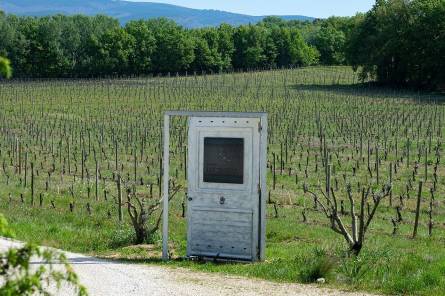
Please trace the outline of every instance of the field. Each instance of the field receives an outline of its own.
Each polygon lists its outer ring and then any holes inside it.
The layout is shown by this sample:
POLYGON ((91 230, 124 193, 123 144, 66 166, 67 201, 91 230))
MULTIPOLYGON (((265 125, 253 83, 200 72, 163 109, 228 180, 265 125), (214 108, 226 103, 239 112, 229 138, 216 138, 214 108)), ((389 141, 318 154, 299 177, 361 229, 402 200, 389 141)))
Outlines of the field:
MULTIPOLYGON (((277 281, 310 282, 319 277, 326 277, 328 286, 403 295, 445 295, 445 289, 445 189, 444 166, 442 160, 445 107, 441 104, 444 96, 377 87, 370 83, 361 84, 351 69, 346 67, 314 67, 300 69, 202 76, 88 80, 39 80, 0 82, 0 211, 6 215, 19 239, 73 251, 143 262, 263 278, 277 281), (224 264, 191 262, 180 258, 186 254, 184 176, 187 132, 185 119, 173 119, 171 133, 171 175, 174 183, 183 187, 173 200, 170 213, 172 262, 160 263, 160 236, 157 232, 146 245, 134 245, 134 235, 125 204, 123 208, 123 221, 119 223, 117 177, 121 176, 123 199, 127 198, 127 187, 145 201, 145 208, 159 200, 162 114, 164 110, 261 111, 269 112, 268 190, 268 212, 266 262, 252 264, 224 264), (311 194, 303 189, 318 193, 325 188, 327 162, 332 169, 331 186, 339 202, 339 213, 349 228, 351 217, 347 188, 349 183, 354 201, 359 202, 362 190, 370 190, 371 194, 364 206, 365 216, 371 215, 375 200, 370 197, 388 183, 392 185, 391 194, 382 200, 369 227, 362 252, 358 257, 350 256, 344 238, 330 229, 330 222, 311 194), (418 231, 413 239, 416 209, 419 208, 418 231)), ((158 211, 150 219, 153 224, 159 215, 158 211)))

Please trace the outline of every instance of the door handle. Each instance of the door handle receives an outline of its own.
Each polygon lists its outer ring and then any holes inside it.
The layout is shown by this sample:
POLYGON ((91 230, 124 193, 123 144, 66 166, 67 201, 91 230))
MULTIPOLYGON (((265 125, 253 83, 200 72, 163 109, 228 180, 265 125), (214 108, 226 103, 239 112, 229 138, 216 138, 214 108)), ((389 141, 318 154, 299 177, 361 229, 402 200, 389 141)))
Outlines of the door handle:
POLYGON ((225 202, 225 198, 226 197, 222 196, 220 198, 220 203, 222 206, 225 202))

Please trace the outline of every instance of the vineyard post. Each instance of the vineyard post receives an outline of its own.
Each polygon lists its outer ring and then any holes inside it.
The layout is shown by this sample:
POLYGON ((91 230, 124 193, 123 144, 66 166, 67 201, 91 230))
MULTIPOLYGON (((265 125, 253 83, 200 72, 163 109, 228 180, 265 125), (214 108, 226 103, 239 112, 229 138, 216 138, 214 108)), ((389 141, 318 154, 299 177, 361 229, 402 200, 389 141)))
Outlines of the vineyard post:
POLYGON ((426 147, 424 148, 425 150, 425 159, 424 166, 425 172, 424 179, 425 183, 427 181, 428 167, 428 151, 426 147))
POLYGON ((25 158, 24 173, 24 186, 26 189, 27 183, 27 165, 28 153, 26 150, 25 154, 25 158))
POLYGON ((326 195, 329 200, 330 194, 331 183, 330 185, 331 178, 331 164, 327 164, 326 169, 326 195))
POLYGON ((169 134, 170 116, 167 114, 164 115, 163 140, 163 200, 163 211, 162 213, 163 217, 162 222, 163 236, 162 234, 163 241, 162 256, 163 260, 169 260, 168 247, 168 220, 169 186, 169 134))
POLYGON ((414 228, 412 238, 415 238, 417 234, 418 225, 420 213, 421 195, 423 182, 421 180, 419 183, 419 187, 418 192, 416 209, 415 218, 414 228))
POLYGON ((137 150, 135 146, 134 151, 134 181, 136 184, 137 180, 137 150))
POLYGON ((95 157, 95 197, 96 201, 99 201, 98 191, 99 175, 98 161, 96 157, 96 154, 95 157))
POLYGON ((184 150, 184 178, 187 179, 187 148, 185 145, 184 150))
MULTIPOLYGON (((389 166, 389 181, 391 186, 392 186, 393 180, 393 163, 391 162, 389 166)), ((392 189, 389 196, 389 204, 392 208, 392 189)))
POLYGON ((18 169, 19 147, 19 140, 20 139, 16 138, 15 145, 15 147, 13 155, 15 161, 14 168, 14 172, 17 173, 18 169))
POLYGON ((375 170, 376 168, 376 181, 379 186, 379 145, 377 144, 375 148, 376 159, 376 163, 375 166, 376 164, 375 170))
POLYGON ((275 187, 277 182, 276 167, 275 160, 276 158, 275 153, 272 153, 273 157, 273 162, 272 166, 273 174, 273 183, 272 187, 274 191, 275 189, 275 187))
POLYGON ((121 177, 119 173, 117 176, 117 181, 116 179, 117 184, 118 204, 118 214, 119 222, 122 222, 123 218, 122 207, 122 198, 121 181, 121 177))
POLYGON ((68 170, 68 175, 72 174, 71 173, 71 169, 70 154, 70 141, 68 137, 67 142, 67 154, 68 170))
POLYGON ((433 224, 434 226, 433 217, 433 210, 434 192, 432 187, 430 190, 431 198, 430 196, 430 200, 428 214, 429 218, 428 229, 428 233, 430 237, 432 236, 433 224))
POLYGON ((406 155, 407 153, 407 158, 406 163, 407 167, 409 167, 409 163, 410 151, 410 140, 408 137, 406 147, 407 150, 406 155))
POLYGON ((33 207, 34 203, 34 164, 35 163, 31 162, 31 204, 33 207))
POLYGON ((115 170, 118 171, 118 143, 116 138, 115 141, 115 170))
POLYGON ((370 142, 368 138, 367 146, 368 150, 367 148, 367 161, 368 171, 372 170, 370 168, 370 142))
POLYGON ((85 164, 85 152, 83 147, 83 143, 82 145, 81 158, 81 177, 82 181, 84 180, 84 176, 85 164))
POLYGON ((20 140, 18 143, 18 165, 19 175, 21 175, 22 163, 22 155, 21 157, 22 146, 20 140))

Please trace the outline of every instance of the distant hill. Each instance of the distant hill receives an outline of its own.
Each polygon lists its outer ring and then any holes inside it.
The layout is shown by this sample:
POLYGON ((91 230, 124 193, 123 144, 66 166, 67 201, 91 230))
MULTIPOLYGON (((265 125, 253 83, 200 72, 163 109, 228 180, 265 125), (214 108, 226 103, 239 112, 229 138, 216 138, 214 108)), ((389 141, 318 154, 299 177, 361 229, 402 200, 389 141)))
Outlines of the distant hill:
MULTIPOLYGON (((253 16, 216 10, 208 10, 194 9, 173 5, 149 2, 131 2, 119 0, 0 0, 0 9, 8 13, 19 15, 32 16, 42 16, 58 14, 64 14, 68 15, 77 14, 93 15, 100 14, 104 14, 118 19, 123 24, 131 20, 164 17, 171 19, 186 27, 192 28, 210 26, 217 26, 224 22, 235 26, 243 24, 256 23, 262 20, 266 16, 253 16)), ((295 15, 281 16, 285 20, 314 20, 314 18, 305 16, 295 15)))

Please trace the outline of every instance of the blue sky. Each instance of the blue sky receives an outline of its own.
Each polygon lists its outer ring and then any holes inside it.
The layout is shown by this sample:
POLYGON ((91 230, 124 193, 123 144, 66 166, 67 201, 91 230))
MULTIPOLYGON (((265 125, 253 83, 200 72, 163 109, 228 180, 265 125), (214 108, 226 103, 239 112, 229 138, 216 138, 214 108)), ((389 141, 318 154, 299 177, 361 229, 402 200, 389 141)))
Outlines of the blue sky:
POLYGON ((187 7, 205 9, 215 9, 253 15, 303 15, 324 18, 334 15, 339 16, 349 16, 353 15, 357 12, 364 12, 369 10, 375 2, 374 0, 131 0, 135 1, 158 2, 184 6, 187 7))

